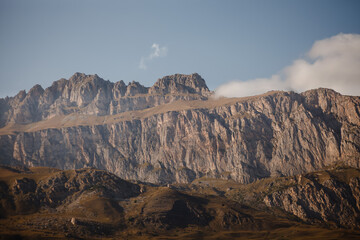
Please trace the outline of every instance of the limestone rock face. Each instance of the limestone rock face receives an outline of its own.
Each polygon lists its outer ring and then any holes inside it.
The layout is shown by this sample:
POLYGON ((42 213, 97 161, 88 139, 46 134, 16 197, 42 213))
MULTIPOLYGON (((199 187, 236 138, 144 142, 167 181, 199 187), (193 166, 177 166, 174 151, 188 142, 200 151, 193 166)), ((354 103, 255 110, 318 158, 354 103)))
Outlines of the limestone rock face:
POLYGON ((75 73, 69 80, 63 79, 56 81, 49 87, 44 90, 40 85, 35 85, 27 94, 24 90, 19 92, 15 97, 0 99, 0 128, 12 123, 26 124, 52 118, 59 115, 66 115, 74 113, 102 116, 107 115, 111 115, 127 111, 144 109, 168 103, 179 100, 185 100, 208 99, 204 96, 210 93, 204 80, 197 74, 185 75, 179 74, 162 78, 150 89, 150 93, 158 93, 154 95, 148 95, 149 89, 134 81, 127 85, 122 81, 114 83, 104 80, 97 75, 86 75, 82 73, 75 73), (192 93, 188 95, 184 95, 181 93, 192 93))
POLYGON ((154 85, 154 86, 149 89, 149 94, 158 94, 179 93, 200 93, 205 94, 209 92, 209 90, 206 84, 204 79, 202 79, 200 75, 196 73, 189 75, 177 74, 169 76, 164 77, 158 80, 154 85))
POLYGON ((62 79, 43 91, 38 87, 28 93, 22 92, 11 98, 1 99, 0 104, 2 129, 0 129, 0 164, 22 164, 28 166, 47 166, 65 169, 88 167, 94 167, 107 170, 123 178, 156 183, 190 182, 196 178, 204 176, 231 179, 244 183, 271 176, 288 176, 316 170, 340 162, 355 167, 360 167, 360 97, 344 96, 329 89, 316 89, 299 94, 292 92, 273 92, 253 97, 233 99, 213 99, 204 81, 198 74, 184 75, 177 74, 159 79, 153 87, 147 88, 135 82, 126 85, 123 81, 115 83, 103 80, 96 75, 87 75, 78 73, 68 80, 62 79))
POLYGON ((359 220, 360 212, 360 196, 359 192, 360 186, 360 180, 358 177, 350 178, 349 184, 335 179, 329 179, 323 182, 320 182, 314 179, 305 179, 308 181, 304 184, 301 184, 270 194, 263 199, 267 206, 272 207, 279 207, 310 223, 319 222, 332 222, 341 227, 359 228, 360 226, 359 220))

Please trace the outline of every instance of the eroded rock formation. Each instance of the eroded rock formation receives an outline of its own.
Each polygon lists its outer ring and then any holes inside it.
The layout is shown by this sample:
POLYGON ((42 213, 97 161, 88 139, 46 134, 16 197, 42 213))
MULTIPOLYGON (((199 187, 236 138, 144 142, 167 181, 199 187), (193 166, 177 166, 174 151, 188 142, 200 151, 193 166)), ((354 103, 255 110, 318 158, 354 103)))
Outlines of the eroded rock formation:
POLYGON ((273 193, 263 198, 266 205, 270 207, 279 207, 293 214, 301 219, 311 223, 322 222, 330 222, 334 223, 339 227, 359 228, 360 204, 360 181, 358 170, 349 170, 346 172, 343 170, 336 170, 344 172, 337 174, 341 177, 329 177, 325 175, 332 175, 332 173, 326 172, 320 172, 298 177, 298 184, 273 193), (351 171, 358 173, 351 178, 351 171), (348 176, 348 181, 342 180, 348 176), (326 179, 320 179, 324 177, 324 174, 326 179))
POLYGON ((189 182, 196 178, 204 176, 231 179, 245 183, 261 178, 271 176, 293 175, 316 170, 340 162, 355 167, 360 167, 360 98, 342 95, 330 89, 321 89, 311 90, 300 94, 292 92, 271 92, 254 97, 231 99, 213 99, 204 81, 198 74, 186 75, 177 74, 159 79, 150 89, 133 82, 127 85, 123 82, 112 83, 97 76, 77 73, 68 80, 61 79, 45 90, 37 85, 27 93, 21 91, 15 97, 0 99, 0 134, 0 163, 13 165, 20 164, 31 166, 47 166, 65 169, 88 167, 94 167, 108 170, 123 178, 158 183, 189 182))

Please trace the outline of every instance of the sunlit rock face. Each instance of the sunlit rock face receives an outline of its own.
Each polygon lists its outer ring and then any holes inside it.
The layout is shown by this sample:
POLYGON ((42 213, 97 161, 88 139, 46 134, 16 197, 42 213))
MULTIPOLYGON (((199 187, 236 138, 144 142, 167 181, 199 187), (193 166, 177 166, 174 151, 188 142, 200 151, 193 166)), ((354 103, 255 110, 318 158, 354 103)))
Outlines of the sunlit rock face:
POLYGON ((300 94, 292 92, 271 92, 253 97, 233 99, 214 99, 205 82, 198 74, 185 75, 177 74, 161 78, 150 89, 136 82, 126 84, 122 81, 114 83, 102 79, 96 75, 88 75, 77 73, 68 80, 62 79, 54 82, 52 86, 44 90, 38 85, 33 87, 28 93, 21 91, 15 97, 0 99, 0 164, 23 164, 29 166, 49 166, 63 169, 89 167, 95 167, 108 170, 123 178, 157 183, 190 182, 196 178, 204 176, 231 179, 245 183, 269 176, 291 175, 316 170, 340 162, 356 167, 360 166, 360 98, 342 95, 330 89, 321 89, 311 90, 300 94))

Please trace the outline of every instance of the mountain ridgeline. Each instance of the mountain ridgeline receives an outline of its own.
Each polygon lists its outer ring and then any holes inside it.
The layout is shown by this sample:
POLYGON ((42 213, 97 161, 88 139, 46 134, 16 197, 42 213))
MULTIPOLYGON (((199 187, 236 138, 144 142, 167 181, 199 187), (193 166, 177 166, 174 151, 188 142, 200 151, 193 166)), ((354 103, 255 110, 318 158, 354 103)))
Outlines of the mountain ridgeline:
POLYGON ((122 178, 155 183, 188 183, 203 176, 226 179, 231 179, 243 183, 249 183, 262 178, 273 176, 289 176, 319 170, 330 165, 341 164, 360 168, 360 97, 342 95, 330 89, 316 89, 300 93, 275 91, 256 96, 243 98, 215 98, 200 75, 196 74, 187 75, 177 74, 160 78, 150 89, 136 82, 132 82, 127 85, 122 81, 114 83, 104 80, 96 75, 87 75, 77 72, 69 80, 60 79, 44 90, 40 85, 34 86, 28 93, 21 91, 14 97, 0 98, 0 163, 6 165, 45 166, 63 169, 76 169, 86 167, 94 167, 111 172, 122 178))

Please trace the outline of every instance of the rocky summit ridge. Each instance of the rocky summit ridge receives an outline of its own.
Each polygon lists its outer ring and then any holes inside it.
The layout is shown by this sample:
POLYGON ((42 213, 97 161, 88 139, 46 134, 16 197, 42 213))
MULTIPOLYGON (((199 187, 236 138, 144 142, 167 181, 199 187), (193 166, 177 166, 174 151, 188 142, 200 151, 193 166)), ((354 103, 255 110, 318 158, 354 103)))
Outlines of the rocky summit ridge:
POLYGON ((28 93, 21 91, 14 97, 0 99, 0 109, 1 113, 0 122, 1 127, 11 123, 25 124, 51 118, 58 115, 65 115, 73 113, 78 113, 96 115, 111 115, 127 111, 135 110, 139 110, 164 104, 177 100, 188 100, 201 99, 210 92, 204 80, 196 73, 189 75, 177 74, 158 79, 154 86, 148 88, 135 81, 130 82, 127 86, 123 81, 113 83, 105 80, 96 75, 87 75, 83 73, 75 73, 69 80, 63 79, 56 81, 49 87, 44 90, 40 85, 36 85, 30 89, 28 93))
POLYGON ((16 96, 0 99, 0 164, 9 165, 44 166, 66 169, 93 167, 110 171, 123 178, 156 183, 187 183, 203 176, 235 180, 244 183, 271 176, 290 176, 317 170, 339 163, 355 167, 360 167, 360 96, 344 96, 330 89, 316 89, 301 93, 274 91, 257 96, 242 98, 225 98, 215 99, 201 76, 195 73, 189 75, 177 74, 161 78, 151 87, 145 87, 137 82, 132 82, 127 85, 122 81, 114 83, 104 80, 98 76, 76 73, 69 80, 60 79, 44 90, 40 85, 34 86, 28 93, 21 91, 16 96))

